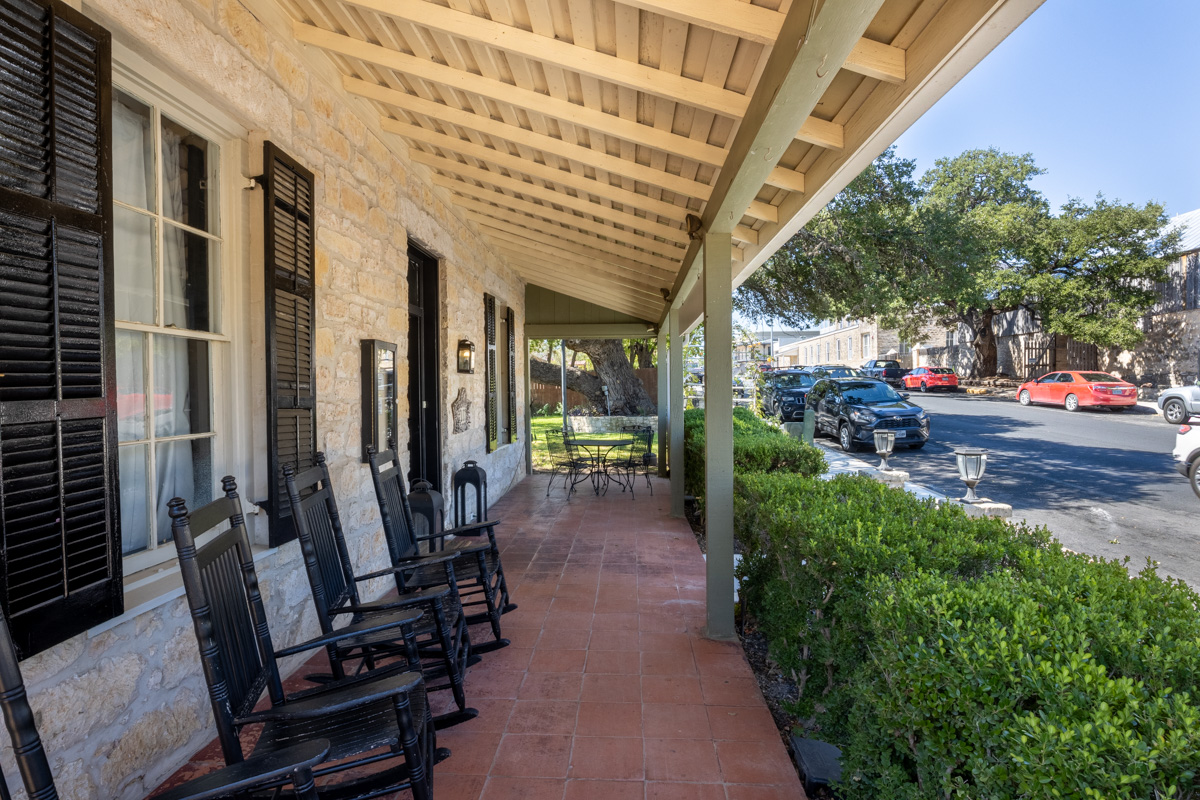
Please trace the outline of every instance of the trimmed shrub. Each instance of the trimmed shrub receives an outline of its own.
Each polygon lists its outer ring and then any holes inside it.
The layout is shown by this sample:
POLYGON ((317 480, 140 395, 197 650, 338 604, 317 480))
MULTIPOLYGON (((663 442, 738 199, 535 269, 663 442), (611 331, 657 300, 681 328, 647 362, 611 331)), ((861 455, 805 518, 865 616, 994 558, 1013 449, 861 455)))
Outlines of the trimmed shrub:
MULTIPOLYGON (((733 453, 735 474, 766 472, 780 472, 813 476, 824 473, 827 467, 820 449, 791 437, 768 424, 747 409, 739 407, 733 410, 733 453)), ((704 490, 705 425, 703 409, 689 409, 684 414, 685 464, 685 491, 702 501, 704 490)))

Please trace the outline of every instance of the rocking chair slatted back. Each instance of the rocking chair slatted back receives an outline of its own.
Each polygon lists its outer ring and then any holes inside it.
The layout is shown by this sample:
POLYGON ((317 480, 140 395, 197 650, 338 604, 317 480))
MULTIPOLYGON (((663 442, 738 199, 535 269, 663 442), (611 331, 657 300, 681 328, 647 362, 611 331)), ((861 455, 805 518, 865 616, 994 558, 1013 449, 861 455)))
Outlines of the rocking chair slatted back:
POLYGON ((369 451, 370 469, 379 503, 385 537, 393 565, 420 552, 413 533, 414 524, 398 461, 393 450, 387 450, 380 452, 369 451), (391 462, 391 466, 386 468, 381 465, 391 462))
POLYGON ((202 663, 225 760, 231 764, 244 760, 233 719, 251 713, 265 689, 269 691, 273 704, 283 702, 282 684, 273 656, 274 651, 254 568, 252 554, 234 478, 227 476, 221 481, 226 494, 190 515, 182 498, 175 498, 168 503, 181 572, 200 650, 202 663), (197 550, 195 539, 226 522, 231 527, 197 550))
POLYGON ((323 453, 317 452, 315 467, 296 476, 290 464, 284 467, 285 480, 294 518, 303 518, 306 524, 298 532, 322 631, 326 633, 331 631, 332 612, 348 604, 357 605, 360 601, 353 575, 353 569, 342 531, 327 464, 323 453), (311 493, 301 499, 304 491, 312 489, 311 493))

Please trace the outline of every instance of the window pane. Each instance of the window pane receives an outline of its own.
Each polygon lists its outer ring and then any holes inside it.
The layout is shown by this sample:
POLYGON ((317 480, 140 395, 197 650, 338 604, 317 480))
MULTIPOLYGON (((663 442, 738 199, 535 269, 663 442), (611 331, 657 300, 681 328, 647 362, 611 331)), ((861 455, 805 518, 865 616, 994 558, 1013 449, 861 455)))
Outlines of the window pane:
POLYGON ((114 208, 115 307, 115 314, 118 319, 153 324, 155 320, 155 285, 154 268, 155 222, 148 216, 119 207, 114 208))
POLYGON ((154 397, 153 402, 154 434, 161 437, 211 432, 209 346, 207 342, 176 337, 155 335, 154 340, 154 397))
POLYGON ((216 331, 216 284, 219 244, 194 233, 168 224, 164 226, 163 257, 164 325, 191 330, 216 331))
POLYGON ((146 390, 144 353, 145 339, 143 334, 127 331, 116 331, 118 405, 118 435, 121 442, 146 438, 146 390))
POLYGON ((122 554, 127 555, 147 548, 149 527, 147 514, 150 495, 147 480, 147 466, 148 444, 119 447, 120 510, 121 520, 122 554))
POLYGON ((114 199, 150 211, 155 210, 154 193, 153 143, 150 107, 119 90, 113 89, 112 135, 113 139, 112 155, 113 191, 114 199))
POLYGON ((219 147, 163 116, 162 121, 162 137, 163 215, 170 219, 200 230, 216 233, 216 205, 215 178, 219 156, 219 147))
POLYGON ((199 508, 212 500, 212 478, 211 439, 201 439, 159 443, 156 447, 156 485, 158 501, 157 518, 158 544, 171 541, 171 521, 167 512, 171 498, 180 497, 185 500, 189 511, 199 508))

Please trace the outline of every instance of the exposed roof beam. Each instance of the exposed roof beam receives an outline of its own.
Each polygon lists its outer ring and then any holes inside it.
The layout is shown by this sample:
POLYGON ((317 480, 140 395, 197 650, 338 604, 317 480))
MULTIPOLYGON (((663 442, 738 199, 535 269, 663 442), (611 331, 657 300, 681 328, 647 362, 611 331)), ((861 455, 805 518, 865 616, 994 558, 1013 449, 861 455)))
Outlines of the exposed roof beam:
POLYGON ((659 312, 659 302, 652 302, 642 295, 629 291, 623 291, 602 280, 590 278, 562 270, 556 258, 528 250, 498 246, 498 250, 516 271, 529 281, 567 295, 598 304, 642 318, 653 319, 659 312))
POLYGON ((796 134, 795 139, 817 145, 827 149, 840 150, 844 148, 844 129, 842 125, 820 119, 810 115, 796 134))
POLYGON ((707 184, 611 155, 606 152, 559 139, 485 116, 372 83, 348 77, 343 82, 349 91, 406 111, 475 131, 606 171, 659 187, 681 195, 707 200, 712 188, 707 184))
POLYGON ((805 193, 805 174, 792 169, 777 166, 773 168, 767 179, 766 184, 798 193, 805 193))
POLYGON ((640 64, 471 14, 420 0, 342 0, 350 4, 504 51, 686 105, 697 107, 725 116, 741 116, 747 107, 748 97, 733 91, 640 64))
POLYGON ((673 271, 678 270, 685 250, 670 243, 647 237, 625 228, 619 228, 581 216, 498 192, 490 188, 477 186, 454 177, 435 175, 433 179, 435 184, 456 192, 455 203, 469 208, 473 204, 489 209, 495 208, 497 213, 510 212, 519 212, 535 217, 558 226, 568 226, 600 236, 626 247, 635 257, 643 260, 656 259, 650 262, 673 271))
POLYGON ((633 208, 637 208, 682 224, 689 211, 686 206, 673 204, 607 183, 471 142, 408 123, 384 118, 381 123, 383 129, 409 139, 478 160, 560 186, 566 187, 633 208))
POLYGON ((889 83, 898 84, 906 80, 906 53, 902 49, 861 37, 843 64, 844 69, 889 83))
POLYGON ((572 196, 555 190, 459 162, 449 158, 412 150, 409 155, 413 161, 441 170, 546 202, 569 208, 674 242, 681 242, 687 236, 681 229, 673 227, 590 201, 586 198, 572 196))

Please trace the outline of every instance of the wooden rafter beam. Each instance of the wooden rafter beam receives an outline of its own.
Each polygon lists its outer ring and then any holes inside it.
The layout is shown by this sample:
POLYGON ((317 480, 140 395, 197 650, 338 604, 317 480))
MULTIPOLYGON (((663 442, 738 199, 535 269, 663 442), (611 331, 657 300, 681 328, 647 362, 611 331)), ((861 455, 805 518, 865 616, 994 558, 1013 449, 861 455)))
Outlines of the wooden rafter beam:
POLYGON ((739 117, 744 113, 749 99, 746 95, 583 47, 422 0, 342 0, 348 4, 404 20, 410 23, 540 62, 675 102, 704 109, 718 115, 739 117))
POLYGON ((434 183, 455 193, 454 203, 468 207, 479 206, 488 213, 520 213, 528 216, 544 227, 548 223, 567 234, 572 227, 595 235, 590 238, 600 242, 602 236, 615 246, 622 247, 635 257, 666 269, 677 271, 685 250, 670 243, 642 235, 630 230, 617 227, 509 195, 453 177, 434 175, 434 183))
POLYGON ((805 174, 792 169, 777 166, 773 168, 767 179, 766 183, 775 187, 798 193, 805 193, 805 174))
POLYGON ((622 291, 611 285, 558 269, 553 257, 525 249, 511 248, 498 243, 497 250, 526 280, 555 291, 595 303, 642 318, 649 319, 658 314, 661 301, 655 302, 637 293, 622 291))
POLYGON ((889 83, 899 84, 906 80, 906 52, 899 48, 864 38, 860 38, 843 65, 844 69, 889 83))
POLYGON ((844 146, 844 129, 842 125, 822 120, 816 117, 810 116, 795 135, 795 139, 817 145, 827 149, 842 150, 844 146))
POLYGON ((620 211, 580 197, 576 197, 535 184, 469 165, 445 157, 414 150, 409 152, 412 160, 443 171, 509 191, 591 215, 653 236, 659 236, 671 242, 682 242, 687 236, 681 229, 650 220, 626 211, 620 211))
POLYGON ((686 206, 673 204, 617 186, 471 142, 408 123, 384 118, 381 123, 384 130, 418 142, 497 166, 511 172, 520 173, 539 180, 565 187, 632 208, 637 208, 681 224, 689 211, 686 206))

